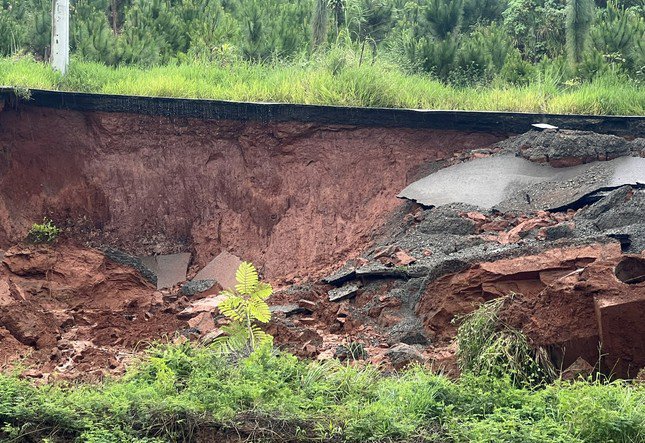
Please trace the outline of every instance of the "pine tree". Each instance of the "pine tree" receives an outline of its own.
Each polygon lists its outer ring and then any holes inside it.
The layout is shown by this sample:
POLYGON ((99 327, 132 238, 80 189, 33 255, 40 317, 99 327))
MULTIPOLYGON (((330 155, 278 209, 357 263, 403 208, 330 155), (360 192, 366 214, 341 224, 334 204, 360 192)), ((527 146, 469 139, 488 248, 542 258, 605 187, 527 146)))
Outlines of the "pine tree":
POLYGON ((312 41, 313 49, 316 49, 325 43, 327 37, 328 23, 327 4, 327 0, 316 0, 315 8, 312 19, 312 41))
POLYGON ((426 15, 426 19, 430 27, 433 36, 439 39, 445 39, 451 34, 454 36, 459 31, 462 20, 464 8, 464 0, 432 0, 427 4, 426 15))
POLYGON ((582 60, 588 39, 590 30, 594 15, 595 5, 593 0, 568 0, 567 8, 566 35, 567 50, 571 64, 577 64, 582 60))

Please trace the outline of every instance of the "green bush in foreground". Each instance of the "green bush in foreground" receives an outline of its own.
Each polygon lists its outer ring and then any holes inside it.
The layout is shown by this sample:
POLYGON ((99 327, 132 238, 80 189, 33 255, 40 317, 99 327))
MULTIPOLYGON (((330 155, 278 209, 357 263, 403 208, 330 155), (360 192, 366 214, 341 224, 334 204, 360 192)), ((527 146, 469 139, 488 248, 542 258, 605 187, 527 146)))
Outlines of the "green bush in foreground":
POLYGON ((264 347, 246 358, 235 361, 213 349, 184 343, 179 345, 159 345, 149 350, 147 357, 122 378, 97 384, 35 386, 11 376, 0 375, 0 442, 191 442, 216 432, 247 437, 252 441, 425 441, 448 442, 542 442, 637 443, 645 439, 645 387, 640 384, 587 382, 556 383, 538 391, 515 387, 509 378, 466 375, 456 381, 417 367, 397 375, 385 376, 371 366, 351 367, 332 360, 324 363, 301 361, 292 356, 264 347))

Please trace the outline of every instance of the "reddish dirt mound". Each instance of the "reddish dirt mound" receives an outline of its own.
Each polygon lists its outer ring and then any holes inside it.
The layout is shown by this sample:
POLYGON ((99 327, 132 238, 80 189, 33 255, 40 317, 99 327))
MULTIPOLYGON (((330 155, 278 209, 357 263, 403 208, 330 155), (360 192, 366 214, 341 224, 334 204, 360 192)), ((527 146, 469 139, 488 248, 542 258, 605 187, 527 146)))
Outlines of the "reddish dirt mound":
POLYGON ((162 294, 158 292, 133 269, 110 262, 100 252, 67 244, 52 246, 16 246, 7 250, 0 268, 0 366, 8 366, 20 361, 28 367, 34 366, 31 374, 41 376, 54 372, 64 373, 68 377, 95 377, 107 370, 120 371, 136 346, 150 340, 158 340, 186 326, 185 322, 177 319, 173 305, 165 302, 162 294))
POLYGON ((456 152, 490 145, 503 137, 484 133, 386 128, 361 128, 292 123, 268 123, 183 119, 137 115, 59 111, 26 107, 0 114, 0 249, 23 239, 31 224, 49 214, 57 223, 72 226, 74 240, 90 240, 95 244, 109 244, 131 253, 141 254, 194 251, 200 266, 224 249, 255 262, 269 278, 285 280, 320 274, 326 267, 359 252, 392 209, 400 204, 394 195, 422 173, 421 165, 452 156, 456 152))
POLYGON ((600 360, 599 342, 602 342, 603 370, 624 377, 634 377, 639 369, 645 366, 645 339, 639 324, 645 316, 645 282, 627 284, 615 277, 617 266, 626 260, 645 262, 645 256, 622 255, 619 243, 548 250, 541 254, 478 264, 467 271, 442 277, 429 285, 416 308, 427 330, 442 340, 451 341, 457 331, 451 321, 454 317, 471 312, 484 301, 512 293, 516 294, 504 309, 503 319, 512 326, 523 330, 535 345, 548 347, 556 353, 555 357, 565 369, 580 356, 593 365, 600 360))

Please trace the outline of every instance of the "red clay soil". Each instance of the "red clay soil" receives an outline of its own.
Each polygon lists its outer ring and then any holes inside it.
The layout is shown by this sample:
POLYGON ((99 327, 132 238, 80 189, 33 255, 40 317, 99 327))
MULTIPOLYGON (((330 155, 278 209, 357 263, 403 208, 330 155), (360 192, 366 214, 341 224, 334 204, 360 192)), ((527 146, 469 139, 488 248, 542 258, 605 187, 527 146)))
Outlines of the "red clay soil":
POLYGON ((134 270, 111 262, 101 252, 67 244, 52 246, 25 245, 12 247, 6 252, 0 268, 0 368, 21 364, 28 368, 27 375, 45 377, 54 372, 70 378, 96 378, 107 372, 119 372, 133 355, 133 350, 150 341, 171 337, 179 329, 186 327, 186 323, 178 319, 176 303, 170 303, 134 270))
MULTIPOLYGON (((363 128, 292 123, 212 121, 120 114, 71 112, 25 107, 20 110, 0 112, 0 255, 0 368, 20 362, 31 368, 25 374, 45 378, 53 372, 67 378, 96 378, 107 372, 118 373, 148 341, 199 331, 201 337, 221 325, 213 298, 204 299, 206 309, 188 314, 182 310, 201 297, 213 297, 219 286, 190 300, 180 295, 177 287, 161 293, 133 269, 113 263, 91 246, 112 246, 132 254, 193 252, 192 272, 224 249, 256 264, 269 282, 280 284, 314 282, 344 261, 361 255, 401 204, 395 193, 433 167, 433 162, 450 162, 468 150, 489 146, 503 137, 491 134, 387 128, 363 128), (32 224, 48 216, 65 229, 62 240, 52 246, 20 245, 32 224)), ((623 256, 618 243, 552 249, 536 255, 476 264, 470 269, 429 282, 417 306, 407 306, 391 292, 402 282, 395 279, 367 282, 350 301, 329 302, 326 284, 299 285, 279 291, 270 301, 286 311, 300 305, 299 314, 277 314, 269 329, 278 343, 303 356, 325 358, 342 351, 342 342, 363 342, 372 362, 430 361, 450 369, 455 353, 453 317, 473 311, 482 301, 516 292, 502 315, 509 324, 522 329, 534 343, 558 352, 564 367, 580 356, 593 364, 597 361, 599 340, 603 342, 604 370, 626 377, 645 364, 645 344, 641 326, 645 313, 645 255, 623 256), (394 337, 394 327, 416 319, 421 318, 429 342, 416 348, 394 337)), ((531 232, 571 221, 573 213, 499 216, 493 220, 473 211, 462 215, 476 222, 475 234, 494 244, 518 243, 531 232)), ((391 249, 398 261, 415 260, 403 250, 391 249)))
POLYGON ((627 258, 645 264, 645 255, 622 255, 619 243, 613 243, 548 250, 541 254, 478 264, 466 271, 441 277, 428 286, 417 307, 417 312, 423 320, 426 330, 440 341, 449 342, 455 338, 456 326, 450 321, 455 317, 471 312, 484 301, 512 293, 516 294, 505 306, 502 317, 508 324, 523 331, 535 345, 549 348, 559 355, 554 356, 566 368, 580 356, 593 365, 599 361, 600 352, 604 353, 603 370, 622 377, 635 377, 639 368, 645 367, 645 338, 642 334, 642 320, 645 316, 645 282, 625 283, 616 277, 616 266, 627 258), (602 352, 598 347, 602 340, 602 352))
POLYGON ((140 254, 193 251, 200 266, 224 249, 257 263, 265 275, 274 280, 297 281, 302 277, 320 276, 328 266, 358 254, 393 208, 401 203, 394 196, 404 186, 423 175, 420 165, 452 157, 455 152, 488 146, 504 137, 499 135, 435 130, 343 127, 296 123, 269 123, 205 120, 107 113, 84 113, 24 107, 18 111, 0 111, 0 249, 23 239, 30 226, 47 214, 61 225, 70 225, 74 240, 115 246, 128 252, 140 254))

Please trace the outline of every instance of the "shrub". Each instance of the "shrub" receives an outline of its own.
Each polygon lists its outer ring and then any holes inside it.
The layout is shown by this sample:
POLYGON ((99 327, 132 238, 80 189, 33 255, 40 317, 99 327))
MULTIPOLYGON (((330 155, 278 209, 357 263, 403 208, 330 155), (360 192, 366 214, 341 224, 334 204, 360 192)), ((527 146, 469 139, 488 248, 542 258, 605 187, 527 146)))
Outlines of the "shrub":
POLYGON ((33 385, 14 376, 0 375, 0 441, 27 443, 36 441, 102 443, 146 443, 202 441, 199 436, 239 437, 248 441, 336 441, 360 442, 371 441, 481 443, 529 443, 546 441, 560 443, 637 443, 645 434, 645 386, 639 384, 590 382, 558 383, 541 390, 514 386, 509 377, 499 378, 466 374, 454 381, 419 366, 395 375, 384 375, 371 365, 344 365, 338 361, 304 362, 291 355, 264 347, 244 358, 234 359, 199 344, 156 345, 139 364, 132 366, 124 377, 95 384, 33 385))
POLYGON ((42 223, 34 223, 31 228, 28 234, 27 239, 34 243, 50 243, 56 240, 61 231, 61 229, 56 226, 53 221, 45 217, 42 223))

